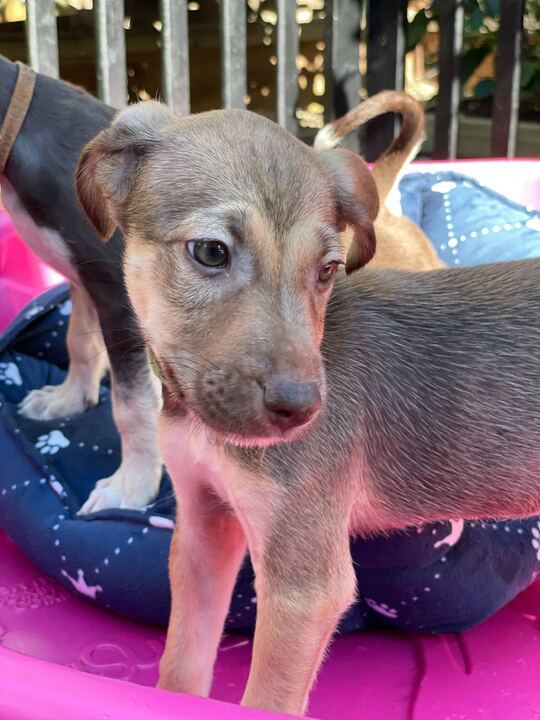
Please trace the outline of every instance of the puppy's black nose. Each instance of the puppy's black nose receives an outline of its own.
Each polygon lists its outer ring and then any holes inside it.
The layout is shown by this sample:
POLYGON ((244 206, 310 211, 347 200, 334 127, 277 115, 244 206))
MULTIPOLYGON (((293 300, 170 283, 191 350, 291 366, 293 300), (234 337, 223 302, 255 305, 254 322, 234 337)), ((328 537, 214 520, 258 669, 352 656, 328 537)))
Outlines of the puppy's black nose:
POLYGON ((314 416, 321 406, 321 398, 318 384, 313 381, 301 381, 288 378, 278 377, 269 380, 266 384, 264 390, 264 404, 267 410, 270 421, 282 430, 290 429, 304 424, 314 416))

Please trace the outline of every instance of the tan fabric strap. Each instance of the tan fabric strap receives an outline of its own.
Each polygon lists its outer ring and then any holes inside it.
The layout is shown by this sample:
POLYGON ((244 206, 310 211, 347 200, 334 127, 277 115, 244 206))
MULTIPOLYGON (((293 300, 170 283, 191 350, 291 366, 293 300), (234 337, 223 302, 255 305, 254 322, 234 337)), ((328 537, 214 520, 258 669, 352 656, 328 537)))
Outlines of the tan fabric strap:
POLYGON ((32 99, 36 80, 36 75, 30 68, 22 63, 17 62, 18 72, 16 83, 10 102, 5 115, 3 124, 0 130, 0 173, 3 173, 11 151, 25 118, 32 99))

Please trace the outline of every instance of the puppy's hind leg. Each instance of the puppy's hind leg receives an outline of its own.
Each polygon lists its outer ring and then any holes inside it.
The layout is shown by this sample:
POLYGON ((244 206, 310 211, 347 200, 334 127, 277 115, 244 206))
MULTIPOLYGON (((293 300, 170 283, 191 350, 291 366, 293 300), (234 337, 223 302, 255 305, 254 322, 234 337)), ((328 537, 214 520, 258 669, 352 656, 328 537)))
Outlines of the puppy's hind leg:
POLYGON ((20 404, 19 412, 26 417, 37 420, 48 420, 80 413, 88 408, 97 404, 99 397, 100 382, 107 368, 108 359, 95 306, 87 292, 82 286, 71 284, 72 310, 68 325, 67 340, 67 347, 69 358, 69 367, 67 376, 63 383, 53 386, 47 386, 31 391, 20 404))

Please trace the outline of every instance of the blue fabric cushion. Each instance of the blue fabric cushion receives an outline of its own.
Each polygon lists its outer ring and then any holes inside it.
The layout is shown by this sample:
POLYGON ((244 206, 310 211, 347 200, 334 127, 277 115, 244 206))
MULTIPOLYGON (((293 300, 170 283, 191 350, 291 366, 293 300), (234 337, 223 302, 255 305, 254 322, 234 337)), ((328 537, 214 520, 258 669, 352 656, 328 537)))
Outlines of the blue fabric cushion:
MULTIPOLYGON (((404 177, 400 185, 403 212, 422 228, 430 239, 443 262, 449 266, 474 264, 539 257, 540 253, 540 213, 524 207, 479 184, 476 180, 453 172, 417 173, 404 177)), ((500 167, 493 172, 504 172, 500 167)))
MULTIPOLYGON (((167 555, 176 512, 170 480, 165 473, 158 500, 143 511, 107 510, 80 519, 75 514, 97 480, 111 474, 119 463, 120 441, 112 419, 109 386, 103 383, 99 404, 83 414, 59 420, 36 422, 17 415, 17 405, 31 389, 63 381, 67 364, 65 336, 70 307, 69 290, 65 285, 41 295, 20 315, 0 340, 0 500, 0 523, 16 543, 43 571, 93 602, 133 618, 162 625, 167 623, 170 600, 167 576, 167 555)), ((351 541, 351 550, 362 596, 340 624, 342 632, 385 624, 411 631, 456 631, 466 629, 489 616, 527 586, 540 572, 540 520, 534 519, 504 523, 439 523, 386 536, 351 541)), ((444 260, 457 259, 464 264, 501 258, 528 257, 540 254, 539 217, 478 186, 475 182, 451 173, 406 176, 401 186, 404 209, 430 235, 444 260), (449 237, 447 202, 451 204, 454 235, 449 237), (504 229, 485 234, 481 230, 497 224, 504 229), (483 212, 474 204, 484 197, 486 204, 483 212), (504 230, 505 223, 513 223, 513 233, 504 230), (453 236, 458 238, 458 245, 448 247, 453 236), (473 237, 473 226, 480 229, 473 237)), ((256 606, 251 565, 247 559, 238 578, 227 623, 228 631, 253 632, 256 606)))

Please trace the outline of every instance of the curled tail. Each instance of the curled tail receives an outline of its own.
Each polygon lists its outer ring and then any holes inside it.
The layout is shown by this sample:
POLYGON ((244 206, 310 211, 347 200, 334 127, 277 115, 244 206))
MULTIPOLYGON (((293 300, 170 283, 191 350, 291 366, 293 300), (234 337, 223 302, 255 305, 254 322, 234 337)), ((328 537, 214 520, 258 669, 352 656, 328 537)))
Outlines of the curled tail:
POLYGON ((392 190, 397 184, 406 166, 416 155, 425 137, 425 123, 423 107, 414 99, 402 91, 383 91, 369 98, 338 119, 322 128, 315 138, 314 147, 317 150, 331 149, 337 145, 351 132, 372 119, 388 112, 401 113, 403 120, 400 133, 375 163, 372 171, 379 193, 382 206, 392 190))

